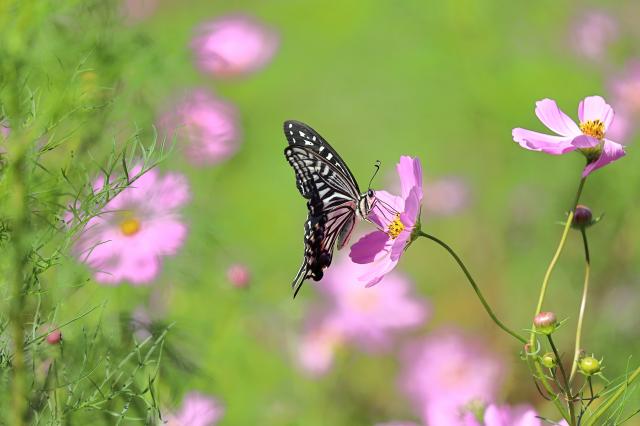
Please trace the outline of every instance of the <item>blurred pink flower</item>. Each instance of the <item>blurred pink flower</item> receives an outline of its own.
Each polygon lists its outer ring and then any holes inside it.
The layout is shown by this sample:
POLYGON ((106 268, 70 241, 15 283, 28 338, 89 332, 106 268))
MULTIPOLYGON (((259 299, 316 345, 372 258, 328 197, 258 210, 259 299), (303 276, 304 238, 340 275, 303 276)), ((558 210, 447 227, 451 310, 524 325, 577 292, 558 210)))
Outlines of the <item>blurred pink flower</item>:
POLYGON ((614 118, 614 111, 601 96, 589 96, 580 102, 578 112, 580 122, 579 126, 559 108, 554 100, 546 99, 537 102, 535 112, 540 121, 558 135, 548 135, 520 128, 514 128, 512 132, 514 141, 520 144, 523 148, 534 151, 540 151, 554 155, 559 155, 579 149, 587 158, 588 162, 581 175, 585 177, 595 170, 620 158, 625 155, 624 146, 605 138, 606 133, 614 118))
POLYGON ((417 342, 407 347, 404 356, 404 368, 400 380, 401 387, 430 426, 443 426, 464 425, 465 407, 470 404, 481 403, 485 404, 493 400, 501 385, 504 374, 504 367, 502 362, 478 341, 469 339, 454 330, 443 329, 433 333, 421 342, 417 342))
POLYGON ((341 329, 336 322, 330 317, 320 318, 320 319, 312 317, 313 321, 309 321, 309 326, 298 345, 296 355, 298 363, 302 369, 312 376, 320 376, 326 374, 330 369, 332 365, 336 350, 344 343, 344 335, 341 329))
POLYGON ((230 283, 234 286, 239 288, 243 288, 247 286, 250 282, 251 276, 250 272, 247 266, 243 264, 232 264, 227 270, 227 278, 230 283))
POLYGON ((613 103, 616 108, 616 119, 611 128, 609 134, 620 139, 627 138, 634 129, 633 122, 640 118, 640 61, 635 60, 627 64, 621 73, 610 78, 609 85, 610 91, 613 97, 613 103))
POLYGON ((0 136, 5 139, 9 136, 10 132, 10 128, 7 122, 0 122, 0 136))
POLYGON ((425 210, 431 215, 447 216, 456 214, 467 208, 470 203, 471 192, 468 184, 462 177, 450 176, 431 181, 427 185, 429 195, 424 201, 423 205, 425 210))
POLYGON ((198 33, 190 44, 195 54, 198 67, 203 71, 221 77, 247 74, 261 68, 268 63, 276 52, 279 42, 276 33, 253 18, 248 16, 235 15, 221 18, 201 25, 198 29, 198 33))
POLYGON ((375 426, 419 426, 419 425, 413 422, 396 421, 392 421, 390 422, 380 423, 376 423, 375 426))
POLYGON ((203 89, 197 89, 188 95, 172 110, 164 114, 159 121, 159 126, 164 132, 166 137, 170 140, 175 136, 179 142, 184 139, 184 151, 187 158, 192 164, 200 166, 214 164, 227 160, 237 152, 240 144, 241 133, 236 109, 231 104, 211 96, 203 89))
MULTIPOLYGON (((150 170, 110 200, 100 214, 90 219, 85 226, 74 248, 76 255, 93 269, 96 282, 107 284, 117 284, 126 280, 135 285, 151 282, 158 274, 160 269, 162 256, 174 255, 182 245, 186 237, 187 228, 177 210, 189 200, 189 188, 185 177, 176 173, 169 173, 161 177, 157 170, 150 170)), ((130 171, 130 176, 134 176, 140 172, 140 166, 130 171)), ((97 189, 102 188, 103 180, 99 178, 95 185, 97 189)))
POLYGON ((413 328, 424 323, 430 313, 425 302, 413 296, 411 282, 405 277, 397 273, 389 273, 385 285, 366 289, 358 280, 366 267, 353 263, 347 256, 342 256, 339 260, 325 275, 320 286, 321 291, 328 296, 330 308, 327 314, 344 334, 346 338, 357 343, 368 350, 386 347, 391 343, 393 333, 405 329, 413 328))
POLYGON ((213 426, 223 417, 224 409, 216 399, 197 392, 190 392, 184 397, 181 409, 176 413, 167 415, 167 426, 213 426))
POLYGON ((136 23, 149 17, 156 11, 158 4, 158 0, 124 0, 121 6, 122 14, 129 23, 136 23))
POLYGON ((571 43, 575 51, 579 54, 591 60, 601 60, 609 45, 617 39, 619 34, 617 23, 612 17, 604 12, 596 10, 592 10, 581 14, 577 17, 571 31, 571 43))
POLYGON ((609 82, 609 87, 616 105, 625 110, 638 114, 640 113, 640 61, 636 60, 626 64, 625 69, 619 74, 612 77, 609 82))
POLYGON ((531 407, 527 405, 511 406, 499 406, 492 404, 485 408, 483 422, 479 422, 474 416, 468 414, 465 418, 464 426, 542 426, 541 420, 537 416, 536 411, 531 407))
POLYGON ((409 242, 415 226, 419 219, 420 208, 423 195, 422 188, 422 173, 420 161, 416 158, 402 156, 397 166, 397 170, 401 183, 401 196, 395 196, 385 191, 376 191, 376 198, 375 205, 368 218, 381 228, 364 236, 351 247, 350 256, 354 263, 369 265, 358 279, 367 283, 367 287, 373 286, 382 280, 387 273, 394 269, 409 242))

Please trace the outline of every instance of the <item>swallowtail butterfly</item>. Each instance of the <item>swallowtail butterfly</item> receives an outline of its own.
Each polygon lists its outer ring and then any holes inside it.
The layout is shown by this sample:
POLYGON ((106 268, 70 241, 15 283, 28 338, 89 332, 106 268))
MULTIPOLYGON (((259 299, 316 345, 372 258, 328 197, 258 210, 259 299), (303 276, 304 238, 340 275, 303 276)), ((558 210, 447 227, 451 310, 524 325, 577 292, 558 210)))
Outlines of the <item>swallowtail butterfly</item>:
POLYGON ((303 197, 307 199, 308 216, 304 226, 304 256, 302 264, 292 283, 295 298, 305 279, 320 280, 323 276, 323 270, 331 265, 334 245, 339 249, 347 244, 355 225, 356 217, 366 220, 376 200, 374 191, 369 189, 362 194, 354 177, 346 164, 333 148, 312 128, 301 122, 291 120, 284 123, 284 132, 289 144, 284 150, 284 154, 294 170, 296 178, 296 185, 303 197))

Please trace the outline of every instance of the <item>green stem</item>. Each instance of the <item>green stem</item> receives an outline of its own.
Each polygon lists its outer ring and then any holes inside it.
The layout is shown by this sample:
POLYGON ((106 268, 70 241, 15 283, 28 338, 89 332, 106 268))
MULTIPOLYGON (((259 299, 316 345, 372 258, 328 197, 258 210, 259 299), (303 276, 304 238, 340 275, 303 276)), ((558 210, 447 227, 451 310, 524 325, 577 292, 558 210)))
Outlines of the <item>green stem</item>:
MULTIPOLYGON (((560 255, 564 247, 568 233, 572 223, 575 211, 575 207, 578 203, 587 177, 581 178, 581 180, 573 203, 566 221, 562 236, 561 237, 560 242, 552 259, 547 269, 543 280, 536 310, 534 317, 541 312, 551 274, 556 265, 560 255)), ((530 335, 529 343, 533 346, 535 339, 535 324, 532 328, 530 335)))
POLYGON ((585 426, 590 426, 595 425, 597 421, 615 402, 619 398, 625 393, 627 389, 640 375, 640 367, 638 367, 628 378, 625 383, 621 385, 619 389, 601 405, 595 410, 593 415, 589 418, 585 424, 585 426))
POLYGON ((572 363, 572 367, 569 380, 572 381, 577 370, 578 359, 581 349, 581 337, 584 317, 588 293, 590 272, 590 256, 587 237, 585 228, 581 228, 581 232, 583 240, 586 266, 585 264, 585 274, 583 288, 582 297, 576 331, 575 345, 574 358, 572 363))
POLYGON ((561 374, 564 384, 561 389, 564 387, 564 391, 566 396, 570 419, 570 425, 576 425, 576 419, 570 383, 563 364, 559 354, 551 336, 552 335, 547 335, 549 343, 552 349, 557 361, 561 374))
POLYGON ((497 317, 487 302, 475 281, 464 263, 454 250, 447 244, 443 241, 436 237, 425 233, 423 231, 419 231, 419 235, 435 242, 445 249, 454 259, 458 264, 462 270, 486 311, 493 321, 503 330, 518 340, 523 344, 527 342, 526 339, 521 336, 504 325, 497 317))

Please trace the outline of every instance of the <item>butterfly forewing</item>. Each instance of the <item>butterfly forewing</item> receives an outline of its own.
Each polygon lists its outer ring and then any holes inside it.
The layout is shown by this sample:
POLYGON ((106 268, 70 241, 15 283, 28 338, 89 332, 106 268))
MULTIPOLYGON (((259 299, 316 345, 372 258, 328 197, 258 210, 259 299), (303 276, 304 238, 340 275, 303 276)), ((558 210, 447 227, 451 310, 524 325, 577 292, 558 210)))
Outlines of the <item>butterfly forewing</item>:
POLYGON ((357 183, 346 164, 327 142, 309 126, 295 121, 286 121, 283 128, 289 144, 285 151, 285 156, 293 168, 296 176, 296 184, 301 194, 308 200, 307 205, 309 212, 305 226, 304 242, 305 246, 303 262, 292 284, 295 297, 305 279, 321 280, 323 274, 323 270, 331 264, 334 246, 337 240, 339 249, 347 242, 355 223, 356 209, 360 194, 357 183))

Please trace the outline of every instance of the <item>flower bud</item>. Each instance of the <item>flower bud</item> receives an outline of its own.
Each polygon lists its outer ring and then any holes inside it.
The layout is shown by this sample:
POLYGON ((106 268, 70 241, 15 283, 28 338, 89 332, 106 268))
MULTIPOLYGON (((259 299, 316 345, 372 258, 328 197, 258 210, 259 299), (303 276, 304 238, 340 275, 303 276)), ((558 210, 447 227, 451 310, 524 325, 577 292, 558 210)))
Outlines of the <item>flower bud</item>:
POLYGON ((49 344, 53 345, 58 344, 62 340, 62 336, 61 332, 59 329, 52 331, 46 336, 46 340, 49 344))
POLYGON ((239 288, 243 288, 248 286, 250 279, 250 274, 249 270, 245 265, 241 264, 233 264, 228 268, 227 273, 227 278, 230 283, 239 288))
POLYGON ((553 312, 539 312, 534 318, 534 324, 537 331, 543 334, 548 335, 552 334, 558 326, 557 317, 553 312))
POLYGON ((587 356, 582 358, 578 362, 578 366, 580 370, 583 374, 587 376, 591 376, 600 372, 601 370, 601 362, 592 356, 587 356))
POLYGON ((575 209, 574 214, 572 225, 575 228, 585 228, 590 226, 595 223, 593 217, 591 210, 587 206, 581 205, 577 205, 575 209))
POLYGON ((540 360, 543 366, 544 366, 550 369, 556 367, 557 365, 557 360, 554 354, 550 352, 547 352, 542 356, 540 360))

